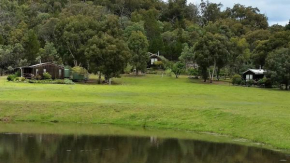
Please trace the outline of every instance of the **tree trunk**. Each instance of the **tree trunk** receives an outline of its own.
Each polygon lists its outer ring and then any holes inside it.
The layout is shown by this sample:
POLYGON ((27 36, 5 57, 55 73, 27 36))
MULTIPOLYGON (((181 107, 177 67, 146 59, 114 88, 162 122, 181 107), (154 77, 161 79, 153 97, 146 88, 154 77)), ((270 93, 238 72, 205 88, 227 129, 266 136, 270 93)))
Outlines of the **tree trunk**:
POLYGON ((99 72, 99 75, 98 84, 101 84, 101 72, 99 72))
POLYGON ((218 66, 216 74, 218 82, 220 79, 220 75, 219 77, 220 72, 220 68, 218 66))
POLYGON ((214 82, 213 81, 214 76, 216 67, 216 61, 214 59, 214 65, 212 73, 210 77, 211 79, 210 78, 210 83, 214 82))
POLYGON ((138 69, 136 67, 136 76, 138 76, 138 69))

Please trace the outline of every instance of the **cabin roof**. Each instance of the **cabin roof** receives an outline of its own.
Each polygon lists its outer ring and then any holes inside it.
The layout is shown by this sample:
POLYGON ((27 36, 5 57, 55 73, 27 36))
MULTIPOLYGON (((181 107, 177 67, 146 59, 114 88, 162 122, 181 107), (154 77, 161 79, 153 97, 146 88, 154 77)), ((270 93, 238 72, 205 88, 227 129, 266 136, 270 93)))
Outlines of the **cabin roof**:
POLYGON ((18 67, 21 68, 32 68, 39 67, 47 65, 52 65, 56 66, 60 68, 64 68, 64 66, 62 66, 49 62, 45 62, 47 63, 42 63, 29 66, 18 67))
POLYGON ((268 71, 261 69, 249 69, 242 74, 244 74, 248 72, 251 72, 257 75, 262 75, 266 73, 268 71))
POLYGON ((149 52, 148 51, 149 57, 150 58, 157 58, 161 59, 161 56, 160 55, 149 52))
POLYGON ((148 55, 149 53, 150 58, 153 57, 159 57, 159 55, 155 54, 149 52, 148 55))

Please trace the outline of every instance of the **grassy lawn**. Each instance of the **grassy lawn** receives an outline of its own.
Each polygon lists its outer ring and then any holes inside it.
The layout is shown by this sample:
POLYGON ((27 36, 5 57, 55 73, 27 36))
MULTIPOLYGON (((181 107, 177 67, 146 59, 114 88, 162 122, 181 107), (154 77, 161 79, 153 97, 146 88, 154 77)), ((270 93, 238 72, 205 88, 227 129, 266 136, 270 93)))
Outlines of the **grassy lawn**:
POLYGON ((190 80, 183 76, 179 79, 171 78, 159 75, 148 75, 145 77, 123 77, 114 81, 120 84, 111 86, 105 85, 83 85, 85 84, 67 85, 31 84, 6 82, 5 77, 0 78, 0 119, 12 121, 40 121, 79 122, 141 126, 211 132, 226 134, 268 144, 278 148, 290 149, 290 92, 267 89, 251 88, 231 86, 228 84, 203 84, 195 80, 190 80))

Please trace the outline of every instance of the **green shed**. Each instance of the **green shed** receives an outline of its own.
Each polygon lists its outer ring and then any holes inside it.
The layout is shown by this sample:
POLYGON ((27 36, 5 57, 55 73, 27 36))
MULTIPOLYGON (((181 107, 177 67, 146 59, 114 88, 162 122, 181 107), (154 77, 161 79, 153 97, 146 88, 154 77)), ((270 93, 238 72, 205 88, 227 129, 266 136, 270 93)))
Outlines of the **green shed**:
POLYGON ((70 78, 71 76, 71 67, 69 66, 65 66, 64 71, 64 78, 70 78))

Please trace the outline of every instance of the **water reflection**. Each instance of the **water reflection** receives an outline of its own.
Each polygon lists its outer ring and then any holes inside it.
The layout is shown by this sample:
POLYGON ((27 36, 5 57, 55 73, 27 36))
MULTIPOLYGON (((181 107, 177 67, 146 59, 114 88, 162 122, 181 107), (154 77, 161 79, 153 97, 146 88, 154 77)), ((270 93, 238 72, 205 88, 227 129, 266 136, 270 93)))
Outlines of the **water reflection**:
POLYGON ((167 139, 155 137, 111 136, 90 136, 68 135, 18 134, 0 134, 0 163, 254 163, 271 163, 283 161, 288 163, 290 159, 286 154, 283 154, 269 150, 238 145, 218 143, 214 143, 190 140, 172 139, 167 139))

